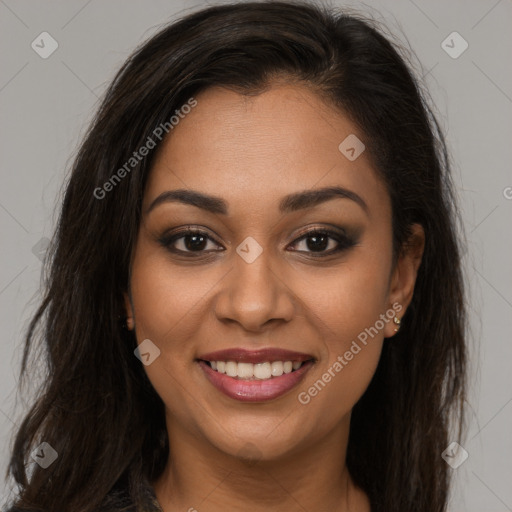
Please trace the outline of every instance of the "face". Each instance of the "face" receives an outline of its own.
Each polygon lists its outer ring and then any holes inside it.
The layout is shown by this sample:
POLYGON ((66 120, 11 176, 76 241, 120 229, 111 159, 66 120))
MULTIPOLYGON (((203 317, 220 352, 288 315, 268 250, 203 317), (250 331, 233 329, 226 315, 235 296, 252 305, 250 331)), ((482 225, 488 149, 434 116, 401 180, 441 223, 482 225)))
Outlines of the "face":
POLYGON ((130 294, 126 294, 127 314, 133 318, 138 343, 151 339, 146 373, 165 404, 169 431, 191 434, 196 441, 232 456, 255 444, 260 458, 271 459, 312 445, 347 428, 351 410, 366 389, 377 367, 384 339, 395 334, 394 314, 401 318, 411 298, 418 262, 405 254, 394 267, 392 262, 391 203, 384 184, 378 177, 365 151, 354 159, 361 146, 354 145, 354 136, 364 142, 366 137, 342 113, 327 106, 317 95, 302 86, 278 85, 250 99, 222 88, 210 88, 196 97, 197 105, 178 123, 163 144, 149 177, 143 200, 143 217, 133 255, 130 294), (215 197, 195 199, 191 192, 215 197), (348 148, 340 143, 350 136, 348 148), (189 194, 168 194, 180 190, 189 194))

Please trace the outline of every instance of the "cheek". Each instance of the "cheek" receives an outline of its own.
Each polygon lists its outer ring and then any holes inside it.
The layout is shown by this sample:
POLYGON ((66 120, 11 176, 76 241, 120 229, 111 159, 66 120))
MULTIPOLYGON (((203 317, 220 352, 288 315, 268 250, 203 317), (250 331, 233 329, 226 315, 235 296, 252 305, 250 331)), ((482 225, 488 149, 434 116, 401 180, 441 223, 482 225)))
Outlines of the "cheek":
POLYGON ((366 328, 372 327, 388 306, 388 289, 390 265, 390 258, 381 257, 375 252, 360 250, 345 263, 327 273, 319 274, 316 281, 316 286, 312 286, 314 280, 308 280, 308 286, 302 292, 307 299, 309 306, 324 332, 328 347, 331 352, 336 349, 343 350, 348 340, 353 339, 366 328))
POLYGON ((182 344, 191 336, 199 324, 198 317, 202 302, 201 298, 206 296, 211 285, 205 279, 197 279, 198 269, 172 266, 166 258, 154 251, 146 251, 142 249, 135 259, 132 268, 131 288, 135 314, 135 323, 138 339, 150 338, 167 351, 171 348, 174 340, 180 340, 182 344))
POLYGON ((352 259, 345 266, 341 266, 324 281, 322 286, 310 290, 309 301, 322 342, 322 349, 316 372, 299 391, 304 393, 298 400, 303 404, 315 404, 327 420, 331 418, 333 422, 349 412, 365 391, 373 376, 379 361, 383 343, 384 327, 390 320, 386 318, 389 270, 392 259, 378 256, 378 252, 360 251, 360 257, 352 259))
POLYGON ((318 302, 318 318, 317 323, 322 345, 320 357, 314 372, 300 388, 297 397, 299 402, 309 408, 312 416, 321 415, 326 427, 334 425, 353 408, 368 386, 378 365, 383 343, 382 321, 379 316, 382 312, 382 302, 373 289, 373 294, 367 295, 359 289, 350 287, 345 280, 344 285, 318 302))
POLYGON ((153 248, 149 249, 140 243, 132 267, 131 290, 135 316, 135 327, 136 337, 139 344, 146 339, 150 339, 160 350, 159 355, 144 369, 152 385, 168 409, 178 414, 183 414, 184 405, 190 400, 187 381, 190 377, 193 364, 194 341, 199 327, 199 312, 202 303, 200 299, 208 293, 208 282, 193 277, 194 270, 172 267, 166 257, 153 248))

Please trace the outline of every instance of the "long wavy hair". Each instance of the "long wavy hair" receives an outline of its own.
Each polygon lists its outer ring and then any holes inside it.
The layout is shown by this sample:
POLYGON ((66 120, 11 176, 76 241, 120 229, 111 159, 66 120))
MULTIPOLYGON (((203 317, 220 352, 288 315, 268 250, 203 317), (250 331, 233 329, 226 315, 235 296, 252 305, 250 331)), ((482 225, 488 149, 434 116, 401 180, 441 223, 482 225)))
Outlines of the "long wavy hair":
POLYGON ((364 16, 297 0, 224 4, 201 9, 167 25, 136 50, 118 72, 108 90, 78 152, 66 186, 58 223, 45 263, 43 298, 27 329, 20 374, 26 380, 35 366, 43 363, 46 378, 14 438, 7 476, 14 478, 19 494, 11 510, 92 512, 99 509, 119 510, 128 502, 141 511, 146 498, 144 482, 155 481, 162 472, 169 453, 163 402, 151 385, 139 360, 134 355, 136 336, 122 327, 123 295, 128 286, 131 254, 138 233, 143 193, 158 148, 139 160, 103 199, 96 193, 165 122, 199 91, 218 85, 246 95, 259 95, 278 78, 310 87, 327 103, 351 119, 367 137, 367 150, 391 198, 394 253, 398 255, 408 240, 412 223, 422 224, 427 240, 411 304, 394 339, 384 344, 380 362, 369 387, 353 409, 346 464, 355 482, 368 494, 373 512, 445 512, 449 491, 449 472, 440 455, 449 443, 462 435, 466 377, 466 320, 462 265, 462 233, 445 141, 423 86, 416 78, 402 48, 376 22, 364 16), (44 440, 58 452, 58 461, 45 469, 30 463, 30 453, 44 440))

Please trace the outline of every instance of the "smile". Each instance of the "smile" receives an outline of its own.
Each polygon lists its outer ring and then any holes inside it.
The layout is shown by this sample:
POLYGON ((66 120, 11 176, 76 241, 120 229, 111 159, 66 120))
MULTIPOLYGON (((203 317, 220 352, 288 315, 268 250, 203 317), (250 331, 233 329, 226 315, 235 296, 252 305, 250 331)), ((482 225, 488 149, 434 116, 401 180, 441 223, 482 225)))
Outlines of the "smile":
POLYGON ((301 380, 314 363, 314 359, 311 355, 278 349, 264 349, 256 351, 248 351, 241 349, 230 349, 201 356, 197 361, 208 380, 215 388, 227 396, 236 400, 248 402, 258 402, 276 399, 293 389, 301 380))

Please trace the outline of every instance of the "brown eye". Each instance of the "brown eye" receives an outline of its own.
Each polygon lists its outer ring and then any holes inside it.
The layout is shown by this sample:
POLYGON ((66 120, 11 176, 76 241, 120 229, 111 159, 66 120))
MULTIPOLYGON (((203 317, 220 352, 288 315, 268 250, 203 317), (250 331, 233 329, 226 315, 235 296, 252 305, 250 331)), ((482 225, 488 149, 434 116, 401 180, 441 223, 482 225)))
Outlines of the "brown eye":
POLYGON ((295 241, 294 244, 305 241, 306 250, 297 250, 297 252, 302 252, 319 253, 318 256, 327 256, 349 248, 355 245, 355 241, 343 234, 328 230, 321 230, 315 229, 308 232, 295 241), (331 249, 326 252, 327 248, 331 249))
POLYGON ((193 253, 210 252, 207 249, 208 241, 215 242, 206 232, 198 230, 188 229, 170 235, 164 236, 159 239, 160 244, 172 252, 179 253, 193 253))

